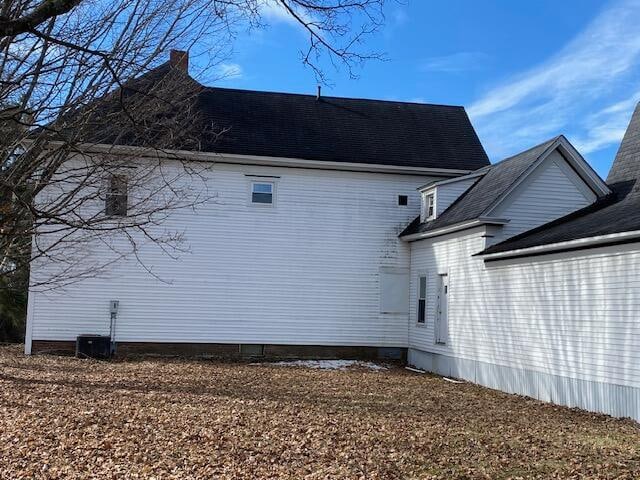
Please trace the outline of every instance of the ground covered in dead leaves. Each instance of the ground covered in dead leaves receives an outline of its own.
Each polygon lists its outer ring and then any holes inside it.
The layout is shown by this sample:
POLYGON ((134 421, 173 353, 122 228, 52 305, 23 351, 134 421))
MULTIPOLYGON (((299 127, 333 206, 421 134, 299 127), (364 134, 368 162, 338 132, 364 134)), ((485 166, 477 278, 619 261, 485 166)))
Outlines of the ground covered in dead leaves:
POLYGON ((382 371, 363 370, 327 371, 303 368, 177 360, 143 360, 112 363, 51 356, 23 357, 18 347, 0 347, 0 479, 54 478, 59 479, 113 478, 180 479, 263 479, 272 478, 307 479, 361 478, 366 479, 427 478, 640 478, 640 429, 636 423, 557 407, 471 385, 449 383, 437 377, 412 373, 399 368, 382 371))

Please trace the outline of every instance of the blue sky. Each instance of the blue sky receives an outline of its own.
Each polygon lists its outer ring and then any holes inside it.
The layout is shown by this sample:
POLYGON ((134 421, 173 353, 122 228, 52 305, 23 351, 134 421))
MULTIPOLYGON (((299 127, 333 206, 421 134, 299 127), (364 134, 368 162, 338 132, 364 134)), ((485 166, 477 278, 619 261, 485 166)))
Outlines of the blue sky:
MULTIPOLYGON (((634 106, 640 99, 640 0, 510 1, 449 0, 445 2, 410 0, 400 3, 390 0, 386 8, 386 24, 381 31, 368 39, 365 48, 386 53, 386 61, 371 61, 357 71, 359 78, 353 81, 345 71, 336 71, 327 66, 330 84, 322 87, 325 95, 461 105, 465 106, 492 161, 496 161, 561 133, 567 136, 602 176, 606 175, 634 106)), ((316 81, 312 71, 301 64, 299 52, 306 44, 306 37, 297 25, 272 12, 267 18, 269 28, 238 36, 233 56, 218 69, 230 75, 216 84, 228 87, 315 94, 316 81)))

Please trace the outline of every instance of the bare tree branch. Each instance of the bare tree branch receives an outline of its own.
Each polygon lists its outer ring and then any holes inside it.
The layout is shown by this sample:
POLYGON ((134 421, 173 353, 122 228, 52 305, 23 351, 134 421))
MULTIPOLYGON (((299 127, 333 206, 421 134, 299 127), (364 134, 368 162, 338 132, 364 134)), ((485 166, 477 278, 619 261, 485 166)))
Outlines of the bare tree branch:
POLYGON ((0 37, 10 36, 14 36, 25 33, 30 32, 38 26, 54 18, 69 12, 83 0, 43 0, 30 11, 22 16, 15 18, 8 17, 5 11, 0 16, 0 37))
POLYGON ((167 221, 182 210, 216 205, 220 199, 211 189, 212 163, 197 162, 175 152, 201 150, 202 131, 211 139, 226 135, 231 125, 211 125, 197 107, 203 87, 178 65, 167 62, 167 53, 172 47, 183 50, 198 49, 200 74, 229 58, 238 31, 266 27, 262 19, 270 9, 277 8, 307 32, 310 41, 302 51, 302 61, 324 80, 323 59, 336 66, 345 66, 353 76, 353 67, 379 55, 360 51, 361 40, 382 25, 382 0, 100 0, 13 0, 0 5, 0 286, 35 263, 48 266, 37 270, 48 274, 32 277, 32 288, 61 288, 104 273, 123 258, 132 257, 150 274, 162 279, 143 255, 151 247, 172 258, 189 251, 184 232, 168 229, 167 221), (126 178, 126 216, 107 216, 112 178, 126 178), (122 146, 140 146, 146 155, 123 154, 122 146))

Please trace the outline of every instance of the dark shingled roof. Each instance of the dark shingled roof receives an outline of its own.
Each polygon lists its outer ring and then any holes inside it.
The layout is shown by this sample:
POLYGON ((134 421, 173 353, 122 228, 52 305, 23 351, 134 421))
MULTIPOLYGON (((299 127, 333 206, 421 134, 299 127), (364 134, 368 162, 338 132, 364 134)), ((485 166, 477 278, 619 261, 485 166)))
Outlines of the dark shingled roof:
MULTIPOLYGON (((187 74, 165 64, 145 75, 134 87, 148 88, 170 75, 184 75, 184 82, 173 82, 173 88, 181 88, 185 85, 194 93, 181 96, 190 100, 188 106, 199 119, 177 135, 175 145, 163 145, 163 148, 179 148, 220 153, 295 158, 312 160, 445 169, 475 170, 488 164, 489 160, 463 107, 347 98, 322 97, 317 101, 316 96, 207 87, 198 84, 187 74)), ((101 119, 109 118, 118 108, 118 95, 113 95, 113 101, 106 107, 100 107, 89 142, 139 146, 144 146, 140 135, 123 133, 123 127, 112 133, 101 127, 101 119)), ((183 104, 176 101, 171 108, 165 106, 161 115, 154 114, 154 118, 161 117, 163 124, 169 124, 172 113, 184 109, 183 104)), ((150 126, 154 121, 145 121, 150 126)))
POLYGON ((501 252, 574 240, 596 236, 640 230, 640 104, 638 103, 606 181, 613 193, 590 206, 554 221, 492 246, 481 253, 485 254, 501 252))
POLYGON ((516 155, 503 160, 498 163, 483 168, 472 174, 484 173, 472 186, 441 214, 434 220, 421 223, 419 217, 412 222, 401 234, 402 236, 420 233, 424 233, 463 222, 477 219, 520 178, 559 137, 555 137, 549 140, 516 155))

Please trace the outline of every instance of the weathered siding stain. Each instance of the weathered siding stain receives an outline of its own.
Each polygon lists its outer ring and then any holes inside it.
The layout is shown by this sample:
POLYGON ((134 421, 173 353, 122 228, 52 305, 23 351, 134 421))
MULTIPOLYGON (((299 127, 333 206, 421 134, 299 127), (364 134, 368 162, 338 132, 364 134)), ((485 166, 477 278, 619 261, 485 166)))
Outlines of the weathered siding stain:
MULTIPOLYGON (((177 211, 163 227, 184 231, 191 252, 174 261, 155 248, 144 248, 140 255, 167 284, 154 279, 132 259, 117 263, 107 279, 89 279, 60 292, 32 294, 30 309, 30 326, 35 340, 72 340, 81 333, 107 334, 109 330, 109 299, 121 301, 116 330, 117 341, 244 343, 311 345, 407 346, 407 314, 381 314, 378 279, 380 266, 408 268, 410 246, 397 238, 398 226, 407 224, 419 214, 419 195, 416 188, 433 178, 421 176, 216 164, 208 184, 218 195, 217 200, 198 209, 177 211), (276 175, 276 205, 272 208, 253 207, 248 200, 250 179, 246 175, 276 175), (397 195, 409 195, 409 206, 398 206, 397 195)), ((97 246, 92 254, 105 255, 105 249, 97 246)), ((34 276, 43 273, 46 266, 34 268, 34 276)))

